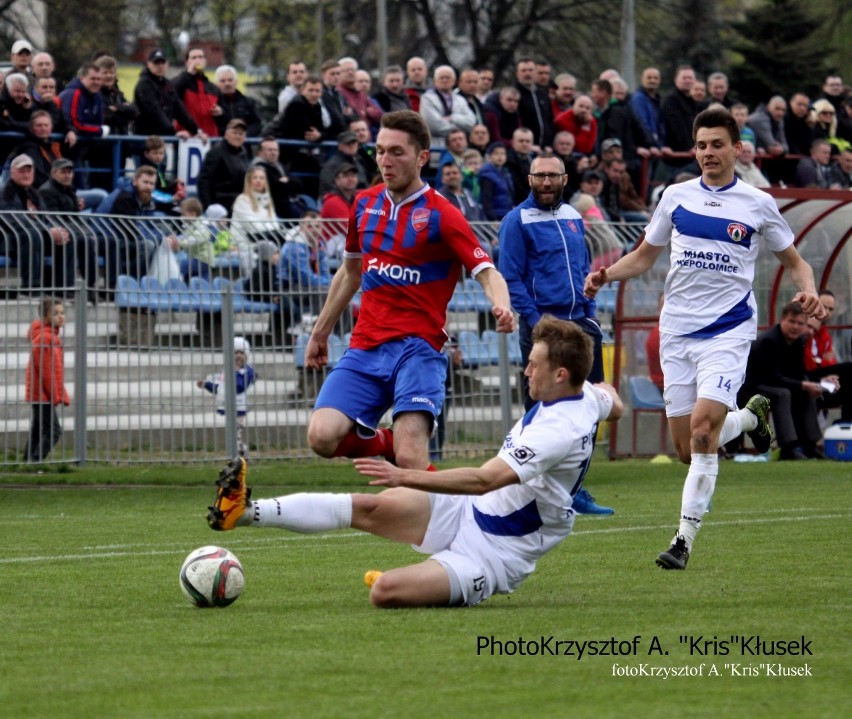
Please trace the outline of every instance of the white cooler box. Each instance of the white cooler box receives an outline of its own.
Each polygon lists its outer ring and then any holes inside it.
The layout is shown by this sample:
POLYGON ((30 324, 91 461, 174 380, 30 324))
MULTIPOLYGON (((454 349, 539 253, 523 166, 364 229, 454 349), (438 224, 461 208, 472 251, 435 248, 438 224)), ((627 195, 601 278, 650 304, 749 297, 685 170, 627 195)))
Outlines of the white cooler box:
POLYGON ((827 458, 842 461, 852 461, 852 423, 848 422, 843 422, 832 425, 825 430, 824 437, 824 452, 827 458))

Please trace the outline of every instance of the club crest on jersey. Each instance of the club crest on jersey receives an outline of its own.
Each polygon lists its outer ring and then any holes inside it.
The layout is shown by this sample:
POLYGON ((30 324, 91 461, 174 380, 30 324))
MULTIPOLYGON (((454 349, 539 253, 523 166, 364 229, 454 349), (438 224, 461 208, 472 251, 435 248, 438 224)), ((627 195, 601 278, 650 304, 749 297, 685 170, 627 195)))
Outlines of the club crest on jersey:
POLYGON ((521 447, 514 448, 510 454, 518 464, 524 464, 535 457, 535 453, 527 447, 521 445, 521 447))
POLYGON ((415 231, 419 231, 427 225, 431 214, 431 210, 424 208, 418 208, 413 211, 411 215, 411 225, 415 231))
POLYGON ((747 233, 747 228, 743 225, 739 223, 730 223, 727 228, 727 233, 734 242, 741 242, 745 237, 747 233))
POLYGON ((573 220, 567 220, 567 225, 569 229, 572 233, 578 233, 578 229, 576 225, 573 220))

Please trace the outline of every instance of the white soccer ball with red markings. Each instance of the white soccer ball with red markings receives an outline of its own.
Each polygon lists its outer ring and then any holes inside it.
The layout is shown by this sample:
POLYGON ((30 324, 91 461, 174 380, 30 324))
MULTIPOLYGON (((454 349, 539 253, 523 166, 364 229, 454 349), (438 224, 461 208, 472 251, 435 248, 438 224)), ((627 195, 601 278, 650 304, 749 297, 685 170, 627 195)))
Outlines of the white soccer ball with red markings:
POLYGON ((239 596, 243 590, 245 581, 243 568, 237 557, 227 549, 216 546, 205 546, 194 550, 188 555, 180 570, 180 587, 191 603, 198 607, 223 607, 232 604, 239 596))

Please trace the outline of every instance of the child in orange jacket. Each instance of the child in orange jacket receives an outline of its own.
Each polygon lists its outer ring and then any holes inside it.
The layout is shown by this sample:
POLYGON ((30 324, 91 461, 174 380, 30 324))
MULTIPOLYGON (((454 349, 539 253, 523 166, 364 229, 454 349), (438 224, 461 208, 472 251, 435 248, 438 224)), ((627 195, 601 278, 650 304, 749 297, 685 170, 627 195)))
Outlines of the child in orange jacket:
POLYGON ((70 397, 64 384, 64 356, 60 332, 65 323, 65 313, 63 301, 55 298, 42 298, 40 305, 40 317, 31 324, 27 336, 32 345, 30 357, 26 370, 25 389, 25 400, 33 405, 30 435, 25 455, 28 462, 42 462, 60 439, 62 429, 56 409, 59 404, 70 405, 70 397))

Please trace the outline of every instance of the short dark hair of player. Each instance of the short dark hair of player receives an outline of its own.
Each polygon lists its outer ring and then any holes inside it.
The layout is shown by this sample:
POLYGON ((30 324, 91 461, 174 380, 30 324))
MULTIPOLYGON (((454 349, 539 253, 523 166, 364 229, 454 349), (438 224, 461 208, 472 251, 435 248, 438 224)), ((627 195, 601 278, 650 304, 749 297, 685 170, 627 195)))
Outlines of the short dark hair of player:
POLYGON ((713 108, 709 108, 699 113, 696 117, 693 124, 693 140, 695 141, 698 130, 702 128, 714 128, 721 127, 727 129, 733 145, 740 142, 741 138, 739 128, 735 120, 726 108, 713 108))
POLYGON ((400 110, 387 113, 382 116, 380 127, 384 129, 399 130, 409 135, 418 152, 431 149, 431 138, 429 130, 423 118, 419 113, 408 110, 400 110))
POLYGON ((564 367, 570 373, 572 386, 579 387, 588 378, 593 362, 593 344, 591 338, 575 323, 557 318, 549 314, 544 314, 532 330, 532 343, 543 342, 548 346, 548 358, 551 368, 564 367))
POLYGON ((782 318, 790 316, 797 316, 801 315, 806 314, 801 304, 797 302, 791 302, 782 307, 782 318))

